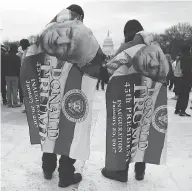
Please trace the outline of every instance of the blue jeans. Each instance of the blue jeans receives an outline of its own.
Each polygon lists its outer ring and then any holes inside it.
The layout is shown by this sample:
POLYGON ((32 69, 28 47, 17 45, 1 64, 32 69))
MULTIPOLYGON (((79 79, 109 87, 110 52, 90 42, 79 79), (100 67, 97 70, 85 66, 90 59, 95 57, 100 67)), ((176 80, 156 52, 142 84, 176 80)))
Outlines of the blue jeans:
POLYGON ((19 78, 16 76, 6 76, 5 79, 6 79, 7 91, 7 101, 8 105, 16 105, 17 103, 18 87, 18 82, 19 78))

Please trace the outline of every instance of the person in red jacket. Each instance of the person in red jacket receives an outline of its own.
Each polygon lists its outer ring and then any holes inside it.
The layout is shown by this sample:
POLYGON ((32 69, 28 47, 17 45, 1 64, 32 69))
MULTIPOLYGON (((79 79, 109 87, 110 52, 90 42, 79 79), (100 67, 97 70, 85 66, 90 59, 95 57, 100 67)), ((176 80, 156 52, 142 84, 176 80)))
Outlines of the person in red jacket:
POLYGON ((7 107, 20 107, 20 103, 19 105, 17 100, 18 90, 18 84, 20 72, 20 67, 21 65, 20 58, 16 55, 17 51, 18 48, 16 44, 12 44, 10 47, 9 53, 8 53, 6 61, 7 62, 5 71, 5 76, 7 88, 7 100, 8 104, 7 107))

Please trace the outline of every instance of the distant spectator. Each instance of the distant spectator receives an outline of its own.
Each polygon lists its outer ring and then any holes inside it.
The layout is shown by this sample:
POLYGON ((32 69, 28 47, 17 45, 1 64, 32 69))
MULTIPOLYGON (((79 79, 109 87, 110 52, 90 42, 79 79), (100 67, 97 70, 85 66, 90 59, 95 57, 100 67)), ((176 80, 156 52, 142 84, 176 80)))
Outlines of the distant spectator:
POLYGON ((171 56, 168 54, 165 55, 169 64, 169 72, 167 76, 167 85, 169 86, 169 90, 171 90, 173 87, 173 77, 174 79, 173 69, 171 56))
POLYGON ((189 94, 191 90, 192 82, 192 57, 190 54, 190 46, 186 45, 182 47, 182 55, 180 59, 180 66, 182 73, 181 81, 180 85, 180 89, 178 98, 175 111, 175 114, 179 114, 181 116, 186 116, 190 117, 192 115, 187 114, 186 111, 185 111, 188 105, 189 98, 189 94))
MULTIPOLYGON (((26 54, 27 50, 30 45, 29 41, 27 39, 23 39, 20 41, 20 45, 23 51, 23 55, 22 58, 24 58, 26 54)), ((22 64, 22 63, 21 62, 21 64, 22 64)))
POLYGON ((6 84, 5 75, 6 59, 6 49, 4 45, 1 45, 1 90, 3 105, 6 105, 7 104, 6 91, 6 84))
POLYGON ((5 74, 7 89, 7 97, 8 107, 17 107, 21 106, 19 105, 17 100, 18 90, 18 85, 20 70, 20 63, 21 65, 20 59, 16 54, 18 50, 17 50, 18 48, 16 44, 12 44, 10 47, 9 53, 8 53, 6 61, 7 63, 5 69, 5 74))
POLYGON ((109 75, 107 69, 106 64, 103 64, 100 68, 100 78, 98 80, 97 84, 96 89, 99 90, 99 85, 101 82, 101 86, 102 90, 106 90, 104 89, 104 85, 108 83, 109 79, 109 75))
POLYGON ((179 91, 180 93, 180 88, 181 78, 183 74, 182 75, 182 71, 180 65, 180 59, 181 55, 178 55, 176 58, 176 64, 174 72, 174 90, 173 90, 175 93, 175 97, 171 98, 173 99, 176 100, 178 99, 179 91))
POLYGON ((100 68, 100 76, 97 83, 96 88, 98 91, 99 89, 99 85, 101 82, 101 87, 103 91, 104 89, 104 85, 108 83, 109 79, 109 75, 107 70, 106 63, 107 59, 108 59, 106 55, 103 55, 103 63, 101 67, 100 68))

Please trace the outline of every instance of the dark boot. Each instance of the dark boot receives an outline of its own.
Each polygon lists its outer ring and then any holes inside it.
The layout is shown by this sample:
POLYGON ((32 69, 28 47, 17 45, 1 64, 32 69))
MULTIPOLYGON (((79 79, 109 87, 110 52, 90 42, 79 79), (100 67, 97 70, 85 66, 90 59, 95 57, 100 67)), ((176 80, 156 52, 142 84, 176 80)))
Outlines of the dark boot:
POLYGON ((140 181, 141 180, 145 179, 144 178, 146 165, 144 162, 138 162, 136 163, 135 164, 135 179, 140 181))
POLYGON ((48 180, 52 179, 52 175, 56 168, 57 164, 57 158, 56 154, 50 153, 43 153, 42 160, 42 167, 44 175, 44 178, 48 180))
POLYGON ((101 172, 104 177, 114 180, 122 182, 127 182, 128 178, 128 165, 125 170, 119 171, 110 171, 105 168, 103 168, 101 172))
POLYGON ((65 188, 71 185, 73 185, 79 183, 82 179, 82 177, 80 173, 75 173, 72 178, 67 181, 63 181, 62 179, 59 179, 59 183, 58 186, 62 188, 65 188))
POLYGON ((12 106, 13 105, 8 103, 7 106, 7 108, 11 108, 12 106))
POLYGON ((74 163, 77 161, 75 159, 71 159, 70 157, 62 155, 59 161, 59 170, 58 168, 59 176, 59 182, 58 186, 64 188, 69 186, 72 185, 79 183, 82 179, 82 177, 80 173, 74 173, 75 171, 74 163))
POLYGON ((186 113, 187 112, 183 112, 181 111, 179 115, 180 116, 182 116, 191 117, 191 115, 186 113))
POLYGON ((3 101, 3 105, 6 106, 7 105, 7 101, 3 101))
POLYGON ((175 110, 174 114, 180 114, 180 110, 175 110))
POLYGON ((52 178, 52 173, 48 172, 43 172, 45 180, 46 179, 47 180, 51 180, 52 178))

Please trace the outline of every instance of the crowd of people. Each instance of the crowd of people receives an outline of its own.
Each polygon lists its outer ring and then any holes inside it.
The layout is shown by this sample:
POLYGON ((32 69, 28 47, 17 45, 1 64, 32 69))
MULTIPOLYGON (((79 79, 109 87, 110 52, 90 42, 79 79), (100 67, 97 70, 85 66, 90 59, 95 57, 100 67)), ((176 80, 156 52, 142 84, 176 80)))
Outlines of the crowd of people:
POLYGON ((20 70, 22 63, 22 61, 25 56, 27 49, 30 45, 29 41, 26 39, 22 39, 20 42, 20 47, 16 44, 11 44, 8 51, 4 45, 1 45, 1 87, 2 99, 3 105, 8 107, 9 108, 22 107, 22 112, 25 112, 23 96, 20 80, 20 70))
MULTIPOLYGON (((22 48, 22 52, 18 53, 18 47, 15 45, 11 45, 9 50, 7 53, 5 47, 1 45, 2 60, 1 61, 2 65, 1 78, 1 89, 3 104, 9 107, 20 107, 23 103, 23 98, 22 91, 20 87, 20 82, 19 78, 20 74, 20 68, 22 64, 23 59, 25 56, 27 49, 30 45, 28 39, 23 39, 20 41, 20 45, 22 48), (18 100, 18 93, 20 98, 18 102, 18 100)), ((191 116, 185 112, 187 107, 189 99, 189 94, 191 90, 192 80, 192 59, 189 46, 183 46, 181 54, 177 57, 176 61, 172 62, 170 55, 167 55, 167 59, 169 63, 170 68, 167 80, 168 85, 170 90, 174 87, 175 96, 174 99, 177 99, 175 114, 179 114, 179 116, 191 116)), ((67 156, 62 155, 59 162, 59 187, 66 187, 79 182, 83 179, 80 173, 74 173, 75 169, 74 164, 76 160, 71 158, 67 156)), ((142 26, 139 22, 135 20, 131 20, 126 23, 124 29, 124 43, 117 52, 116 55, 124 50, 128 43, 132 41, 137 33, 144 30, 142 26)), ((56 168, 57 164, 57 155, 53 153, 43 153, 42 160, 42 167, 45 179, 51 179, 52 175, 56 168)), ((129 168, 129 163, 125 170, 119 171, 108 171, 104 168, 102 169, 102 173, 105 177, 123 182, 127 182, 127 172, 129 168)), ((96 88, 99 89, 100 81, 103 91, 104 89, 104 84, 109 82, 109 77, 106 66, 106 62, 105 60, 100 69, 100 77, 97 84, 96 88)), ((144 178, 146 165, 143 161, 135 164, 135 178, 138 180, 143 180, 144 178)), ((66 8, 76 13, 81 16, 77 19, 83 22, 84 17, 84 13, 82 7, 75 5, 73 5, 66 8)))

